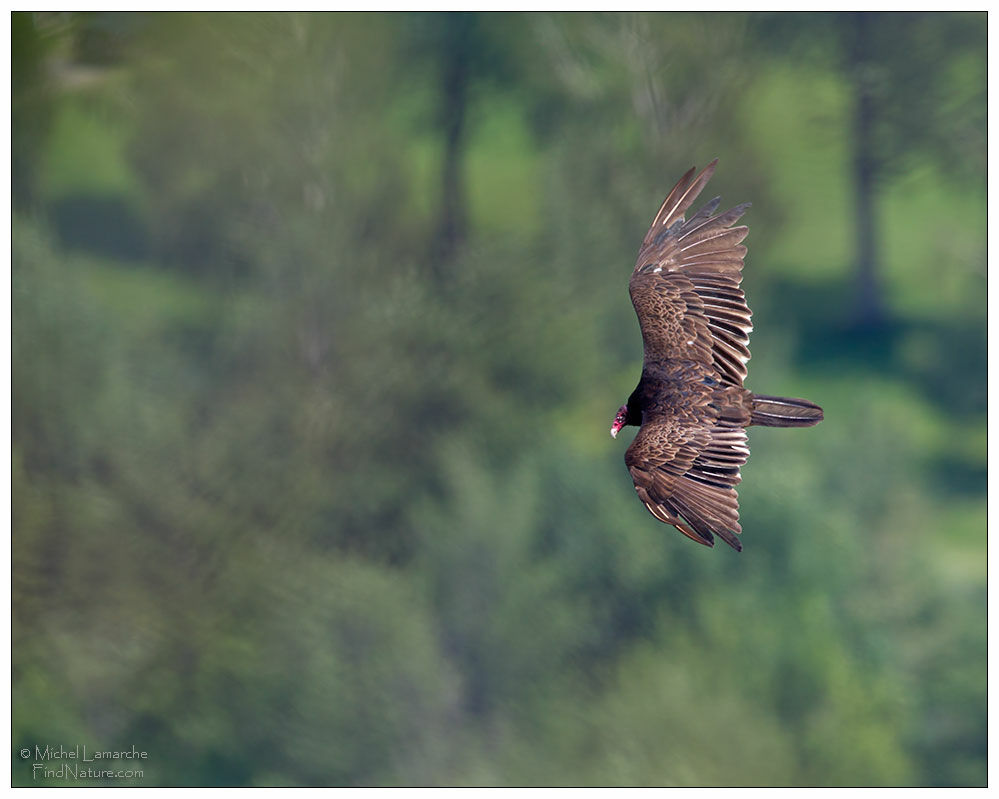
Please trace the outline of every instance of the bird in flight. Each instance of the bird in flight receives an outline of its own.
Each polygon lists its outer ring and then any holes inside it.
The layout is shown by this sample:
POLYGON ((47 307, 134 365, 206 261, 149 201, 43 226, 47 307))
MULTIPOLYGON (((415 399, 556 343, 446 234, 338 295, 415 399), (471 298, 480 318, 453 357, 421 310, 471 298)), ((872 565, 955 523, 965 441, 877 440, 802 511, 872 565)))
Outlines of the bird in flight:
POLYGON ((717 159, 696 176, 692 167, 666 197, 643 241, 628 289, 640 324, 644 345, 642 377, 625 405, 618 410, 610 432, 613 438, 626 425, 641 426, 624 457, 639 498, 654 517, 675 527, 694 541, 713 547, 715 534, 740 552, 737 486, 741 480, 740 469, 750 456, 745 429, 750 426, 812 427, 823 419, 823 409, 808 400, 754 394, 742 386, 746 373, 751 312, 740 288, 747 226, 731 227, 749 208, 749 202, 717 215, 720 198, 714 198, 687 220, 685 215, 715 171, 717 159))

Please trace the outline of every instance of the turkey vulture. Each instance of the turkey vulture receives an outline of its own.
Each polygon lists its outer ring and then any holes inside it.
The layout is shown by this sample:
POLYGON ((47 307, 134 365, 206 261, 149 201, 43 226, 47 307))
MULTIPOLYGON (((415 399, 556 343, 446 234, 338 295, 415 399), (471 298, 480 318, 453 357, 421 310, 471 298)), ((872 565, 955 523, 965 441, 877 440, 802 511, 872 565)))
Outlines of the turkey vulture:
POLYGON ((822 408, 806 400, 755 394, 744 388, 751 314, 740 286, 747 226, 731 227, 746 212, 749 202, 717 215, 720 198, 713 199, 687 220, 685 215, 713 174, 717 158, 695 177, 691 167, 667 196, 643 241, 628 289, 640 324, 644 345, 644 360, 640 383, 617 413, 610 432, 613 437, 626 425, 641 426, 624 458, 639 497, 651 514, 699 543, 713 547, 715 534, 735 549, 741 551, 736 485, 741 481, 740 468, 748 459, 747 426, 812 427, 823 419, 822 408))

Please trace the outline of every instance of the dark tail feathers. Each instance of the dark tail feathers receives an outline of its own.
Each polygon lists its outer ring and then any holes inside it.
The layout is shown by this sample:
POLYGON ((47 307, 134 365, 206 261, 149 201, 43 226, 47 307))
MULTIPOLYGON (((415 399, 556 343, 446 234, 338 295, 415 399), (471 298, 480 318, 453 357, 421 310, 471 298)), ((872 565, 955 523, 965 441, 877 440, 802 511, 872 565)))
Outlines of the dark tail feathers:
POLYGON ((817 405, 804 399, 776 397, 756 394, 754 398, 754 406, 751 417, 751 424, 756 425, 778 427, 803 427, 812 426, 823 420, 823 410, 817 405))

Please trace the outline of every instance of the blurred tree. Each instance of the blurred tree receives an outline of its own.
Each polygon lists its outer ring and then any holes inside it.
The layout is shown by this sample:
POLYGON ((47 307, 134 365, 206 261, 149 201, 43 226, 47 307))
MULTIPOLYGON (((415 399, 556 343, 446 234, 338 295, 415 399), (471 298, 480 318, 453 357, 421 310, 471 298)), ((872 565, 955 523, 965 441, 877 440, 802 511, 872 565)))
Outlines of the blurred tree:
POLYGON ((444 282, 446 265, 469 236, 465 159, 475 117, 483 92, 511 86, 514 73, 510 55, 516 52, 516 39, 521 36, 524 24, 518 15, 506 15, 463 12, 407 14, 401 29, 400 44, 403 54, 400 77, 409 84, 414 76, 432 75, 436 95, 433 127, 441 143, 438 220, 429 251, 431 267, 438 280, 444 282))
POLYGON ((11 91, 12 203, 19 209, 29 208, 36 203, 38 170, 53 112, 53 89, 51 71, 51 59, 54 53, 67 48, 70 37, 71 21, 69 15, 38 12, 11 12, 11 91))
POLYGON ((880 219, 883 185, 922 159, 937 160, 945 173, 982 180, 986 161, 985 75, 986 29, 984 13, 837 12, 787 15, 778 13, 753 15, 753 29, 767 46, 791 44, 791 54, 797 58, 837 68, 850 92, 850 160, 854 218, 854 276, 852 320, 859 328, 879 329, 889 321, 890 311, 880 273, 884 234, 880 219))
POLYGON ((463 156, 467 139, 467 108, 469 100, 470 61, 480 50, 477 33, 479 16, 471 13, 445 12, 440 23, 432 27, 442 35, 438 45, 441 93, 440 123, 442 128, 444 149, 442 168, 440 221, 436 241, 433 248, 436 258, 446 262, 467 236, 467 213, 463 171, 463 156))
POLYGON ((841 32, 853 97, 852 120, 853 179, 855 196, 856 254, 856 288, 855 311, 857 323, 864 327, 877 328, 885 322, 886 310, 877 273, 878 254, 875 233, 877 207, 874 200, 876 182, 883 163, 875 153, 872 138, 872 129, 876 116, 876 100, 872 84, 874 67, 870 60, 879 57, 872 50, 869 12, 851 12, 841 32))

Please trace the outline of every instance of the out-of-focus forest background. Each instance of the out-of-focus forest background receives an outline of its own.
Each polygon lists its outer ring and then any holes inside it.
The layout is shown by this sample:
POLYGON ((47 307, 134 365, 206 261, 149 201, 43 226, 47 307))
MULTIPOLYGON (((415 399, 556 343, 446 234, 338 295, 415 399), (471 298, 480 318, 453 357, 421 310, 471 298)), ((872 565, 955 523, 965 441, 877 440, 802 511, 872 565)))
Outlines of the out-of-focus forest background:
MULTIPOLYGON (((13 13, 13 744, 147 750, 142 785, 759 785, 984 785, 986 778, 986 25, 985 14, 227 14, 13 13), (640 376, 641 341, 626 287, 638 245, 663 196, 684 171, 721 157, 705 198, 752 202, 744 286, 756 316, 749 388, 819 401, 827 421, 810 431, 754 430, 741 492, 744 553, 700 547, 655 521, 637 500, 609 422, 640 376)), ((32 777, 31 761, 14 760, 14 784, 64 783, 32 777)))

